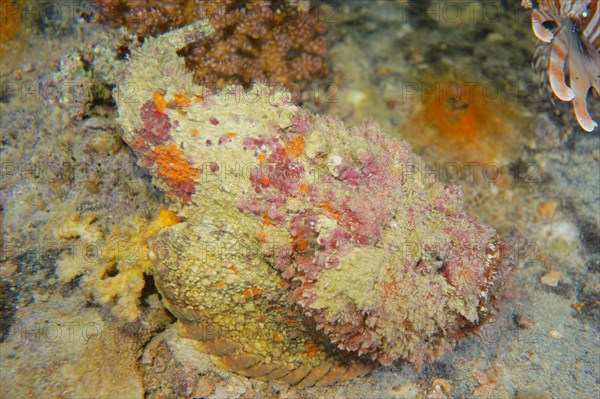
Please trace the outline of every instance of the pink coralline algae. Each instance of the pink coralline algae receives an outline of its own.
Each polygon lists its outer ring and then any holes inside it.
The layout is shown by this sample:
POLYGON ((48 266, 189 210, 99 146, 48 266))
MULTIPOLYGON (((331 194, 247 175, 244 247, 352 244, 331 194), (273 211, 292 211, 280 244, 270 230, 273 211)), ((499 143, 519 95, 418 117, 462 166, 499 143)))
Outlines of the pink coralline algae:
POLYGON ((399 359, 417 368, 451 350, 459 339, 478 330, 495 312, 511 268, 502 260, 503 243, 494 230, 464 213, 461 188, 436 182, 406 142, 395 141, 371 123, 350 129, 334 118, 314 115, 293 104, 287 91, 256 84, 246 93, 233 86, 213 94, 195 84, 175 50, 210 33, 210 25, 200 22, 151 40, 135 51, 121 86, 138 89, 139 101, 125 101, 116 95, 125 139, 138 155, 140 164, 150 169, 154 183, 172 197, 171 209, 184 221, 161 230, 149 243, 154 264, 154 278, 164 303, 176 317, 179 335, 197 340, 199 348, 215 355, 224 367, 246 376, 266 380, 282 380, 302 387, 330 384, 360 376, 380 364, 388 365, 399 359))

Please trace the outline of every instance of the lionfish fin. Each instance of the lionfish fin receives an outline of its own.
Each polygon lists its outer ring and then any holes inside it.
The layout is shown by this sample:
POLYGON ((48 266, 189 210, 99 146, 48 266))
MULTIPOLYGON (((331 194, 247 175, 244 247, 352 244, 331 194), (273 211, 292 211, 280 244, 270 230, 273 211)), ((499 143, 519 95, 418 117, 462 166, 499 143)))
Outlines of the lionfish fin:
POLYGON ((531 13, 532 30, 537 38, 543 42, 550 43, 554 37, 554 34, 549 30, 543 26, 543 23, 546 19, 540 12, 534 9, 531 13))
POLYGON ((596 122, 591 118, 587 109, 586 100, 581 97, 576 97, 573 101, 573 106, 575 115, 578 122, 582 129, 588 132, 591 132, 598 126, 596 122))
POLYGON ((578 40, 578 37, 572 37, 570 46, 572 53, 569 57, 570 85, 573 90, 577 94, 573 100, 574 112, 577 120, 582 128, 586 131, 591 132, 598 125, 590 116, 587 107, 587 96, 591 86, 598 92, 599 80, 598 73, 600 66, 600 56, 595 49, 585 48, 586 44, 578 40))
POLYGON ((557 36, 552 45, 552 49, 548 68, 549 80, 553 91, 556 96, 563 101, 571 101, 575 96, 575 94, 571 88, 566 84, 565 73, 564 69, 566 60, 566 43, 562 40, 562 36, 557 36))
MULTIPOLYGON (((522 0, 522 6, 531 10, 531 17, 532 29, 536 37, 543 43, 551 43, 551 48, 547 71, 549 83, 556 97, 563 101, 571 101, 577 121, 583 130, 592 131, 597 125, 588 112, 587 102, 590 88, 598 94, 600 86, 600 9, 598 5, 598 0, 522 0), (557 25, 555 29, 548 29, 543 23, 552 22, 557 25)), ((537 61, 542 61, 541 56, 537 61)))

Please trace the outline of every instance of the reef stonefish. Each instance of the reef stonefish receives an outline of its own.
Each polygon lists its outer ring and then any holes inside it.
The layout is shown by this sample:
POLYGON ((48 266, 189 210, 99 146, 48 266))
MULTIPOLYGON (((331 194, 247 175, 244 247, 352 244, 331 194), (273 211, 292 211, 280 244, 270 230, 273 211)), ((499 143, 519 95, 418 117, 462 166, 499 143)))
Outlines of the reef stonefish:
POLYGON ((460 338, 476 330, 491 316, 510 268, 502 260, 502 243, 494 230, 470 217, 463 210, 461 188, 437 182, 406 142, 395 141, 370 124, 350 129, 334 118, 314 115, 292 103, 288 91, 257 83, 248 91, 232 86, 214 94, 195 84, 176 50, 211 34, 212 28, 204 20, 156 38, 149 38, 133 53, 115 93, 124 138, 138 156, 138 163, 150 171, 154 183, 172 199, 171 208, 183 221, 160 231, 150 242, 155 281, 166 307, 176 316, 180 335, 197 340, 199 348, 216 356, 223 366, 243 375, 266 380, 278 379, 301 386, 326 385, 363 375, 376 366, 402 359, 417 368, 449 351, 460 338))

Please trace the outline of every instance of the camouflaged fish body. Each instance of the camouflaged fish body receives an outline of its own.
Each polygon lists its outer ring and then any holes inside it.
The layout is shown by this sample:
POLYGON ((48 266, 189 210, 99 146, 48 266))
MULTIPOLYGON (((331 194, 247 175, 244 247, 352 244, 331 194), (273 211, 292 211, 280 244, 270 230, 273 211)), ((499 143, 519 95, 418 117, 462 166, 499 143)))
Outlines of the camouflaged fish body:
POLYGON ((293 104, 287 91, 257 83, 248 92, 233 86, 213 94, 196 85, 176 51, 188 43, 210 35, 211 28, 203 21, 153 39, 149 38, 140 49, 133 52, 127 71, 115 92, 124 139, 138 155, 139 163, 150 171, 154 182, 172 199, 172 208, 184 221, 159 232, 150 242, 154 264, 154 278, 165 304, 177 318, 179 334, 196 339, 199 348, 215 355, 223 366, 246 376, 268 380, 279 379, 302 387, 331 384, 365 374, 378 364, 389 364, 397 358, 418 367, 450 350, 460 338, 474 331, 492 315, 509 268, 501 261, 502 243, 493 229, 481 224, 464 213, 460 188, 436 182, 419 158, 411 152, 408 144, 388 137, 371 124, 350 129, 337 119, 314 115, 293 104))

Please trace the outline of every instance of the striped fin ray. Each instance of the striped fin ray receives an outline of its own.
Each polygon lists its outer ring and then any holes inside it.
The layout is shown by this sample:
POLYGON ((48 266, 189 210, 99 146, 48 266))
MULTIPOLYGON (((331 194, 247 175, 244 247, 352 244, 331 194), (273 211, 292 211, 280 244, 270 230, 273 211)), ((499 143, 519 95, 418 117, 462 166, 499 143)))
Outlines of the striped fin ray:
POLYGON ((544 27, 543 22, 548 19, 542 15, 538 10, 533 10, 531 14, 532 24, 532 28, 535 35, 538 39, 546 43, 550 43, 554 37, 554 34, 548 29, 544 27))
POLYGON ((580 41, 578 36, 571 35, 569 39, 573 42, 570 46, 573 50, 569 56, 568 62, 570 74, 570 86, 578 95, 574 96, 573 101, 573 105, 576 118, 583 129, 590 132, 598 125, 590 116, 587 107, 587 97, 590 87, 594 87, 597 92, 599 89, 599 82, 600 56, 596 51, 585 48, 586 43, 580 41))
POLYGON ((566 84, 565 73, 564 69, 567 55, 567 43, 564 42, 562 34, 553 39, 551 54, 548 69, 548 71, 550 84, 555 95, 563 101, 571 101, 575 96, 575 94, 571 88, 566 84))
POLYGON ((536 37, 542 42, 551 43, 551 47, 547 70, 548 80, 554 93, 561 101, 572 101, 575 116, 581 128, 589 132, 593 130, 597 125, 588 112, 588 94, 590 90, 600 92, 600 7, 597 0, 523 0, 522 5, 526 8, 532 8, 531 17, 532 29, 536 37), (551 30, 544 23, 553 22, 558 26, 551 30))
POLYGON ((587 16, 583 22, 582 31, 582 35, 587 38, 588 42, 596 49, 596 51, 600 50, 600 6, 598 1, 592 1, 587 11, 587 16))

